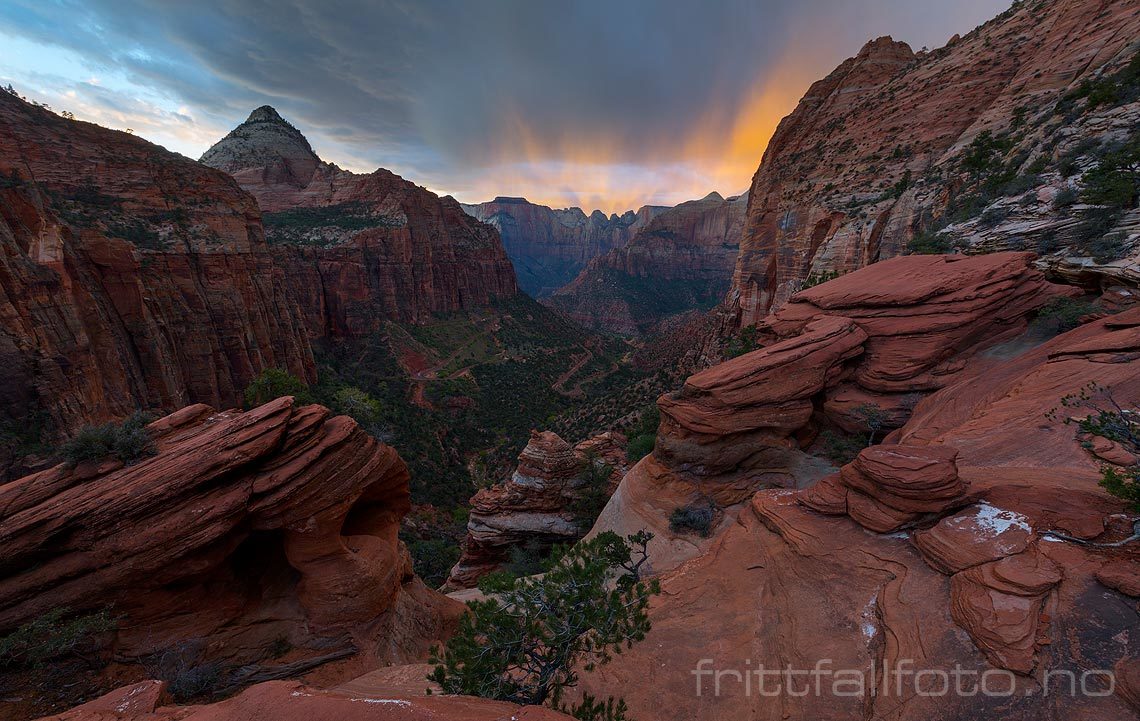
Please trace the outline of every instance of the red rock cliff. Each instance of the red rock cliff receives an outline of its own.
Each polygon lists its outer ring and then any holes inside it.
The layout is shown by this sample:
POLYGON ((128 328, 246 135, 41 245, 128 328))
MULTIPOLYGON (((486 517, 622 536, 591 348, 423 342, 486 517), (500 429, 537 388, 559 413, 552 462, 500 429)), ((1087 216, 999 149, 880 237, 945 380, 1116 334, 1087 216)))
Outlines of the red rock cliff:
POLYGON ((476 218, 492 225, 499 231, 505 248, 513 263, 522 289, 536 298, 547 297, 573 279, 590 260, 616 248, 623 247, 656 216, 668 209, 661 206, 644 206, 636 212, 628 211, 620 216, 613 214, 608 217, 598 209, 588 216, 579 208, 555 209, 531 203, 522 198, 499 197, 492 201, 478 204, 463 204, 464 210, 476 218))
POLYGON ((266 247, 256 204, 230 177, 135 137, 86 123, 67 120, 0 92, 0 249, 0 356, 6 370, 0 385, 4 421, 24 428, 39 412, 60 433, 83 424, 123 416, 140 407, 174 409, 196 401, 226 407, 240 403, 241 390, 265 367, 281 367, 312 381, 316 375, 304 323, 283 269, 266 247))
POLYGON ((318 159, 301 133, 267 106, 255 110, 248 119, 206 152, 201 162, 231 173, 241 186, 255 197, 264 214, 265 231, 277 261, 284 267, 291 291, 298 298, 312 337, 360 336, 375 330, 382 321, 421 322, 433 314, 483 306, 518 293, 514 271, 495 230, 467 215, 452 197, 440 197, 384 169, 360 176, 318 159))
POLYGON ((1140 278, 1134 244, 1138 217, 1131 210, 1118 219, 1116 227, 1127 235, 1120 260, 1092 259, 1081 241, 1077 212, 1054 206, 1053 199, 1066 188, 1080 190, 1083 173, 1094 165, 1097 142, 1117 142, 1127 137, 1140 117, 1140 105, 1134 100, 1091 107, 1081 99, 1068 111, 1057 102, 1088 79, 1111 75, 1133 59, 1140 21, 1130 0, 1052 0, 1021 3, 967 35, 933 52, 915 54, 905 43, 879 37, 810 88, 794 111, 781 121, 753 180, 740 253, 728 299, 743 325, 751 324, 785 302, 811 274, 843 273, 904 252, 916 233, 945 227, 943 240, 975 253, 1000 249, 1041 249, 1048 264, 1073 274, 1094 272, 1135 281, 1140 278), (1002 141, 991 166, 973 174, 962 169, 964 150, 985 130, 1002 141), (979 188, 1002 172, 1009 175, 994 187, 979 188), (1063 158, 1075 159, 1075 169, 1061 171, 1063 158))
POLYGON ((574 280, 545 301, 583 325, 612 332, 633 334, 651 331, 665 318, 690 310, 708 308, 720 301, 728 287, 737 256, 748 196, 733 197, 727 200, 714 192, 701 199, 682 203, 657 215, 624 246, 593 259, 574 280))

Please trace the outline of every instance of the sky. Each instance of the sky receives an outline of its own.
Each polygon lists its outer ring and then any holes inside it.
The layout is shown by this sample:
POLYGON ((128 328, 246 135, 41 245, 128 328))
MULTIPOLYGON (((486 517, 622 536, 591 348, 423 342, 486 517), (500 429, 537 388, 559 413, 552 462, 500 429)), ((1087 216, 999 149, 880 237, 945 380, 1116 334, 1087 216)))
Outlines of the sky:
POLYGON ((258 106, 268 103, 303 131, 321 158, 362 173, 382 166, 432 190, 471 203, 511 194, 557 207, 576 206, 610 212, 701 197, 713 190, 732 196, 747 189, 772 132, 810 85, 873 38, 887 34, 918 48, 942 46, 955 32, 963 34, 1008 7, 1007 0, 464 0, 3 0, 0 4, 0 83, 83 120, 134 133, 195 159, 258 106))

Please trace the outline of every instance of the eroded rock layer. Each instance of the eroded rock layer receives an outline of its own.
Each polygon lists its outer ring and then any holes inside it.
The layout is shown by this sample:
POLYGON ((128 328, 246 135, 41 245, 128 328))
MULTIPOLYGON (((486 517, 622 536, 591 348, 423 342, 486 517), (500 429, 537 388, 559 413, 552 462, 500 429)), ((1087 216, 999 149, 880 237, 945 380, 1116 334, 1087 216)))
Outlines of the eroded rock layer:
POLYGON ((530 441, 520 454, 517 470, 506 481, 480 490, 471 500, 471 510, 462 556, 450 573, 446 586, 450 590, 474 587, 480 577, 502 568, 510 560, 512 550, 548 548, 555 543, 572 543, 584 534, 582 510, 577 507, 588 493, 603 494, 611 492, 626 471, 625 438, 616 432, 604 432, 572 446, 553 432, 532 432, 530 441))
POLYGON ((300 132, 267 106, 255 110, 247 120, 203 154, 201 162, 228 172, 258 201, 274 256, 285 271, 289 286, 303 311, 307 327, 313 337, 361 336, 376 330, 383 321, 421 322, 438 313, 482 307, 517 293, 514 271, 495 230, 469 216, 451 196, 442 198, 386 170, 359 175, 320 160, 300 132))
POLYGON ((742 326, 752 324, 786 302, 809 278, 847 272, 904 252, 916 236, 948 226, 942 239, 976 253, 1037 246, 1047 256, 1042 262, 1081 280, 1097 275, 1138 281, 1140 274, 1136 252, 1137 216, 1129 207, 1110 224, 1125 235, 1114 259, 1090 248, 1077 209, 1054 200, 1086 186, 1085 172, 1097 164, 1098 146, 1123 142, 1135 131, 1140 105, 1127 90, 1098 105, 1086 100, 1082 84, 1108 78, 1135 61, 1140 23, 1132 0, 1050 0, 1019 3, 988 23, 934 51, 916 53, 906 44, 887 37, 875 39, 808 90, 795 110, 780 122, 755 176, 729 300, 742 326))
POLYGON ((397 538, 399 522, 410 506, 407 468, 393 449, 376 441, 346 416, 336 416, 321 406, 297 407, 285 396, 248 412, 216 412, 204 405, 189 406, 148 426, 158 453, 125 468, 119 461, 61 466, 0 486, 0 544, 6 550, 0 562, 0 632, 12 629, 58 607, 79 611, 111 608, 120 618, 115 653, 129 657, 147 656, 191 641, 208 649, 206 654, 240 662, 258 659, 281 637, 295 646, 319 648, 347 634, 364 650, 393 662, 418 657, 432 637, 419 637, 422 631, 441 633, 454 609, 415 579, 407 552, 397 538))
MULTIPOLYGON (((677 400, 663 398, 662 446, 629 472, 596 527, 655 530, 654 569, 664 572, 647 639, 585 680, 584 691, 623 688, 632 713, 662 719, 710 719, 999 717, 1009 719, 1134 717, 1137 712, 1134 678, 1140 648, 1133 582, 1140 547, 1127 540, 1139 518, 1098 485, 1103 463, 1135 461, 1080 437, 1065 415, 1083 416, 1080 408, 1059 411, 1061 396, 1092 386, 1132 408, 1140 394, 1140 309, 1096 320, 1038 346, 1008 343, 1002 353, 987 352, 945 323, 947 316, 908 303, 916 322, 924 318, 973 349, 941 389, 920 400, 907 424, 810 488, 760 490, 703 539, 671 530, 666 520, 681 501, 716 490, 721 475, 708 476, 696 451, 680 463, 667 452, 681 425, 667 418, 685 417, 693 439, 731 437, 709 419, 739 417, 771 438, 785 435, 805 414, 796 405, 757 404, 754 399, 780 396, 773 388, 790 370, 757 376, 746 384, 744 366, 765 364, 791 347, 786 340, 698 375, 677 400), (995 684, 1002 678, 1000 694, 980 691, 982 673, 995 684), (964 691, 938 692, 945 677, 953 687, 956 669, 964 691)), ((871 353, 877 330, 854 312, 850 319, 815 314, 796 339, 817 339, 820 323, 847 322, 864 329, 863 352, 849 360, 852 378, 871 372, 885 356, 871 353)), ((822 285, 816 300, 848 294, 864 270, 834 288, 822 285)), ((927 344, 915 343, 915 369, 923 368, 927 344)), ((824 367, 846 347, 840 336, 835 354, 816 357, 824 367)), ((892 302, 884 298, 873 315, 890 314, 892 302)), ((976 286, 957 297, 985 298, 976 286)))
POLYGON ((664 319, 688 311, 709 308, 721 301, 728 287, 737 256, 747 201, 747 195, 726 199, 714 192, 701 199, 682 203, 655 216, 625 245, 594 258, 570 283, 553 294, 547 302, 586 327, 624 334, 643 334, 655 330, 664 319))
POLYGON ((0 352, 6 371, 0 386, 0 427, 18 433, 41 421, 62 433, 88 423, 124 416, 140 407, 172 410, 197 401, 223 407, 239 404, 242 390, 262 369, 279 366, 308 381, 316 376, 304 322, 282 268, 265 244, 256 203, 229 177, 128 134, 62 118, 4 92, 0 96, 0 314, 0 352))

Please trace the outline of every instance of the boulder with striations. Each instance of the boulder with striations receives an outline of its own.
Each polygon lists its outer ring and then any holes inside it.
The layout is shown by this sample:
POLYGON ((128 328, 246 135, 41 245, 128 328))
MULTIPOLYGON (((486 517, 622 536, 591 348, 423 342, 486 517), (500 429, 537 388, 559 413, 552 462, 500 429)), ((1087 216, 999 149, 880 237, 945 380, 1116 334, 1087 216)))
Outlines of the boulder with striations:
POLYGON ((409 508, 408 471, 395 450, 375 440, 350 419, 318 406, 297 407, 287 396, 246 412, 216 412, 204 405, 191 406, 147 426, 158 452, 128 467, 117 461, 61 466, 0 486, 0 543, 6 550, 0 562, 0 631, 13 629, 61 606, 78 611, 109 607, 122 619, 115 643, 117 656, 139 658, 192 641, 203 646, 208 655, 239 663, 261 658, 276 639, 285 638, 296 648, 320 649, 347 643, 389 662, 418 658, 458 612, 448 600, 428 590, 414 577, 408 553, 397 537, 400 520, 409 508))

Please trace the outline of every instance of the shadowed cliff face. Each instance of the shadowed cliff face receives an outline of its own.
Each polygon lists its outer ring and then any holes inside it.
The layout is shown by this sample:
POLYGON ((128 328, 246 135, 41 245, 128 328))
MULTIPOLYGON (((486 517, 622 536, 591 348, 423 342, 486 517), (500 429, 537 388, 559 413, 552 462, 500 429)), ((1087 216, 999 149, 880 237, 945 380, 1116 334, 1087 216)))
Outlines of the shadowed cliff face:
POLYGON ((305 323, 282 269, 265 243, 256 203, 227 176, 130 135, 63 118, 0 92, 0 315, 0 352, 11 369, 0 383, 8 402, 0 410, 7 431, 19 434, 39 423, 63 432, 87 423, 125 416, 140 407, 174 409, 195 401, 226 407, 240 404, 242 390, 263 368, 281 367, 304 379, 316 379, 305 323))
MULTIPOLYGON (((1130 241, 1109 257, 1089 250, 1112 224, 1092 236, 1081 220, 1084 209, 1054 202, 1064 192, 1079 192, 1107 146, 1124 140, 1135 130, 1140 105, 1125 92, 1095 106, 1083 84, 1111 76, 1133 60, 1140 23, 1134 3, 1121 0, 1056 0, 1024 3, 935 52, 916 54, 904 43, 883 37, 871 42, 807 91, 796 110, 781 122, 754 177, 740 251, 728 301, 745 326, 784 303, 812 275, 843 273, 907 251, 917 236, 944 229, 939 244, 978 253, 1004 249, 1035 249, 1045 256, 1042 263, 1073 277, 1093 273, 1135 281, 1140 275, 1130 241)), ((1126 206, 1113 221, 1117 229, 1134 236, 1138 215, 1126 206)))
POLYGON ((652 332, 662 320, 687 311, 710 308, 722 299, 728 287, 737 255, 747 201, 747 195, 726 199, 714 192, 701 199, 682 203, 657 215, 623 247, 616 248, 592 260, 572 282, 555 293, 547 302, 584 326, 616 333, 637 334, 652 332))
POLYGON ((499 231, 504 246, 514 265, 521 289, 536 298, 547 297, 570 282, 590 260, 625 245, 656 216, 669 209, 662 206, 644 206, 636 212, 628 211, 620 216, 615 214, 608 216, 596 210, 588 216, 579 208, 555 209, 527 202, 524 198, 499 197, 492 201, 479 204, 463 204, 464 210, 474 217, 492 225, 499 231))

